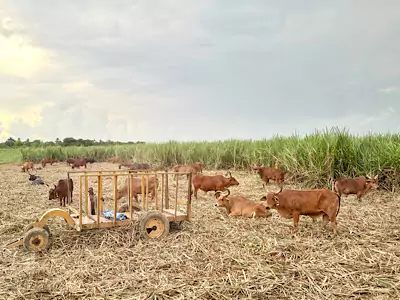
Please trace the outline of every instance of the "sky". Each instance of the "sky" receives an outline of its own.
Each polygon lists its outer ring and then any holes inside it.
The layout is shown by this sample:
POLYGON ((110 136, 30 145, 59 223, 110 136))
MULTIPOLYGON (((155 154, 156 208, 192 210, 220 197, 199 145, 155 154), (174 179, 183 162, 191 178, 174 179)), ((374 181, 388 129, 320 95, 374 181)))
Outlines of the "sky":
POLYGON ((305 134, 335 126, 348 129, 352 134, 400 132, 400 0, 377 1, 349 0, 324 1, 212 0, 182 0, 100 1, 0 0, 0 141, 9 138, 53 140, 68 137, 109 140, 160 142, 170 140, 260 139, 280 135, 305 134))

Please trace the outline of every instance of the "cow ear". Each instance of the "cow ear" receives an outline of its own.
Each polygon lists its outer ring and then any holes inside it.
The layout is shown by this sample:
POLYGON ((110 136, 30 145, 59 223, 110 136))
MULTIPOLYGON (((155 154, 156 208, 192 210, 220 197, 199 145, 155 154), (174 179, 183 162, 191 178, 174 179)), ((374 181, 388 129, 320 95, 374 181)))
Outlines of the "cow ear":
POLYGON ((276 206, 279 206, 279 198, 278 197, 274 195, 274 200, 276 204, 276 206))

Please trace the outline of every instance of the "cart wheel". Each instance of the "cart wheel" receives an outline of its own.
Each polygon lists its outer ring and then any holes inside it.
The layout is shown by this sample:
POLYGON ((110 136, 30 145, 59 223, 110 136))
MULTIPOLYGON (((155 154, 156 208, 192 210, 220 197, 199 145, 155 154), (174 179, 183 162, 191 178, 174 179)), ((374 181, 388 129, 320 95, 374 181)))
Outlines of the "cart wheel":
POLYGON ((149 212, 144 214, 143 214, 139 222, 139 231, 142 236, 146 239, 154 239, 158 238, 159 239, 163 238, 168 235, 170 227, 168 219, 162 214, 158 212, 149 212))
POLYGON ((35 227, 26 232, 23 241, 24 245, 27 250, 36 251, 41 251, 46 250, 49 248, 51 243, 50 238, 48 231, 42 228, 36 227, 35 227))
MULTIPOLYGON (((24 233, 28 232, 30 229, 34 228, 34 223, 31 223, 27 225, 24 229, 24 233)), ((44 225, 43 228, 44 229, 48 232, 50 238, 52 237, 49 227, 46 225, 44 225)), ((39 228, 41 227, 36 227, 39 228)))

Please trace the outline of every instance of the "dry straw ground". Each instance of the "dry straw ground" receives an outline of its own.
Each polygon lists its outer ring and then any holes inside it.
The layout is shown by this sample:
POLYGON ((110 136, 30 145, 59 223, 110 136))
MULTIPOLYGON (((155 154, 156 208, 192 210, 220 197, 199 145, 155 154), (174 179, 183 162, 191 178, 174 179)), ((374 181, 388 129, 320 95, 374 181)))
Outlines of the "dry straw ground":
MULTIPOLYGON (((330 225, 323 232, 320 219, 314 224, 310 218, 301 217, 299 234, 292 234, 292 220, 281 219, 275 211, 271 220, 260 219, 228 218, 225 211, 214 206, 215 201, 211 193, 207 196, 201 191, 199 199, 193 201, 193 221, 185 223, 182 230, 173 230, 165 240, 145 242, 139 240, 137 232, 129 228, 96 230, 81 233, 67 229, 58 219, 50 223, 53 239, 53 247, 45 254, 30 253, 21 248, 2 250, 0 262, 0 299, 238 299, 400 299, 400 256, 399 195, 374 191, 358 203, 353 196, 342 198, 342 206, 338 218, 339 236, 333 237, 330 225)), ((19 166, 3 165, 0 169, 0 245, 20 236, 24 226, 47 209, 58 206, 58 202, 47 200, 48 187, 31 185, 26 174, 20 172, 19 166)), ((241 193, 257 201, 264 193, 260 180, 255 174, 232 171, 233 176, 240 181, 239 187, 231 188, 232 194, 241 193)), ((47 167, 39 173, 50 184, 65 176, 68 167, 63 164, 47 167)), ((110 164, 101 163, 88 168, 116 168, 110 164)), ((206 173, 224 173, 220 171, 211 172, 206 173)))

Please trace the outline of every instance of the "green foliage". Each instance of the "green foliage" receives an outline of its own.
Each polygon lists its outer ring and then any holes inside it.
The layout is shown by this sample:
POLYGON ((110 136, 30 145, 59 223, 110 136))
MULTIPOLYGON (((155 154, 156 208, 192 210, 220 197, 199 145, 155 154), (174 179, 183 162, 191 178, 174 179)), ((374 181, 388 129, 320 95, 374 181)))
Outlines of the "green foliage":
POLYGON ((202 162, 207 168, 216 169, 248 169, 254 163, 273 166, 276 160, 280 168, 288 172, 290 176, 295 176, 302 179, 307 186, 329 187, 331 179, 341 176, 374 175, 387 166, 400 171, 400 135, 394 134, 372 134, 365 136, 355 136, 350 134, 345 130, 339 130, 335 128, 301 137, 297 136, 287 137, 277 137, 267 140, 230 140, 214 142, 177 142, 136 144, 83 146, 49 146, 21 148, 21 156, 24 161, 30 160, 38 162, 46 156, 62 160, 71 157, 92 157, 101 161, 114 156, 119 156, 124 159, 131 159, 137 162, 149 162, 156 166, 169 167, 176 164, 182 164, 192 162, 202 162))

